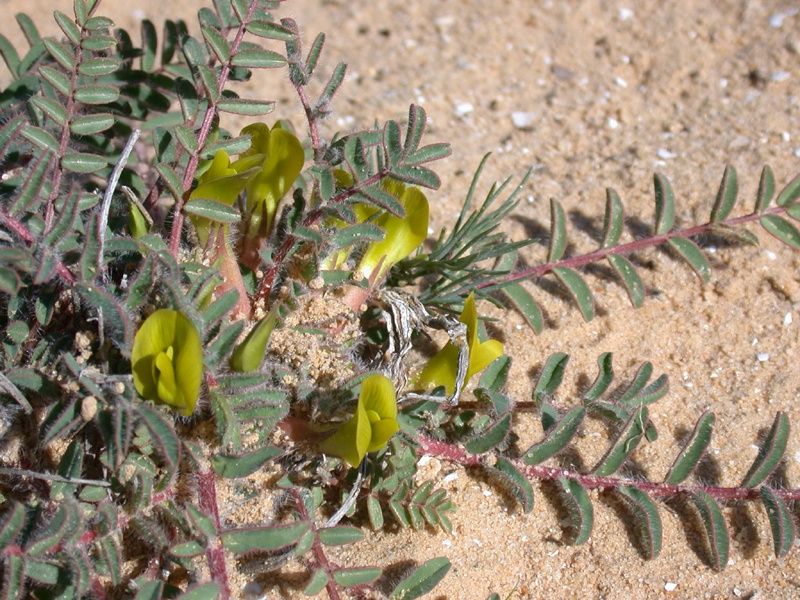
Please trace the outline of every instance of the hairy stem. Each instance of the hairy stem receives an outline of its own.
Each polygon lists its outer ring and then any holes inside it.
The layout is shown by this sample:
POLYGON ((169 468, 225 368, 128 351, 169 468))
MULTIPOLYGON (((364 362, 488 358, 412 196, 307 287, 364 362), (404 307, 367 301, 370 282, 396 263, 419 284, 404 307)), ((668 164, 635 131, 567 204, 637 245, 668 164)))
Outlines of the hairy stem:
MULTIPOLYGON (((319 568, 323 569, 330 577, 326 587, 330 600, 340 600, 340 598, 337 585, 333 579, 332 575, 336 567, 330 563, 320 542, 318 536, 315 535, 313 544, 311 549, 313 557, 319 568)), ((313 521, 307 510, 305 504, 299 494, 298 490, 295 488, 290 492, 300 519, 313 521)), ((312 521, 312 527, 317 527, 315 526, 312 521)))
POLYGON ((776 206, 761 212, 753 213, 743 216, 729 219, 716 223, 709 222, 701 225, 639 239, 629 243, 607 248, 602 248, 587 254, 566 258, 497 277, 475 286, 480 289, 495 286, 499 283, 503 283, 537 279, 551 272, 558 267, 574 268, 598 262, 613 254, 626 255, 647 248, 657 246, 673 238, 688 238, 698 235, 712 233, 714 228, 722 225, 733 227, 757 220, 765 215, 786 213, 786 208, 782 206, 776 206))
MULTIPOLYGON (((291 233, 273 253, 271 263, 267 268, 258 288, 252 305, 254 309, 261 305, 268 309, 272 289, 276 281, 284 262, 291 251, 298 242, 298 238, 291 233)), ((384 169, 333 197, 327 204, 332 205, 340 203, 359 193, 361 189, 379 182, 389 175, 388 169, 384 169)), ((324 213, 321 208, 316 208, 307 213, 301 224, 304 228, 316 225, 324 213)))
MULTIPOLYGON (((230 61, 236 54, 245 34, 247 25, 251 20, 259 4, 259 0, 251 0, 246 17, 242 21, 230 46, 230 58, 222 67, 218 78, 219 86, 217 98, 208 98, 209 106, 202 123, 197 133, 198 148, 203 148, 210 132, 215 118, 218 113, 217 103, 225 87, 232 68, 230 61)), ((172 227, 170 234, 170 252, 177 258, 184 219, 182 210, 190 192, 191 187, 200 159, 200 151, 190 156, 183 179, 183 196, 176 202, 172 227)))
MULTIPOLYGON (((227 600, 231 595, 226 567, 224 551, 220 538, 217 537, 209 541, 206 553, 212 580, 220 586, 220 593, 219 598, 227 600)), ((212 518, 217 532, 221 529, 216 491, 216 474, 212 471, 204 471, 198 475, 198 493, 199 507, 204 513, 212 518)))
MULTIPOLYGON (((758 499, 761 495, 758 488, 675 485, 662 482, 655 482, 628 480, 612 477, 602 477, 558 468, 539 465, 530 466, 517 459, 507 459, 530 480, 555 480, 562 477, 577 480, 585 489, 614 489, 622 486, 631 485, 655 497, 662 498, 673 498, 685 493, 703 491, 716 500, 725 501, 748 500, 758 499)), ((416 439, 423 453, 467 467, 484 465, 489 455, 471 455, 457 445, 422 437, 416 439)), ((788 489, 773 491, 786 502, 800 500, 800 489, 788 489)))

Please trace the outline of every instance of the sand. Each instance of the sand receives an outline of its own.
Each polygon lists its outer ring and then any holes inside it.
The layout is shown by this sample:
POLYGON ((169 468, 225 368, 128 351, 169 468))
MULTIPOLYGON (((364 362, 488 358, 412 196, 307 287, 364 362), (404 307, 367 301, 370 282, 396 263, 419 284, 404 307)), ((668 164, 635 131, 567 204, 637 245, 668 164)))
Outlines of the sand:
MULTIPOLYGON (((535 169, 521 205, 506 227, 512 239, 543 239, 522 253, 527 264, 545 261, 550 198, 559 200, 567 212, 571 255, 595 249, 608 185, 623 198, 629 226, 622 241, 631 241, 653 224, 653 172, 669 176, 676 194, 676 225, 706 222, 725 164, 737 168, 742 198, 733 215, 750 213, 762 165, 771 164, 780 188, 800 171, 800 15, 792 1, 657 2, 579 1, 344 1, 294 0, 277 12, 297 19, 308 43, 322 30, 329 36, 320 68, 323 82, 339 60, 348 63, 348 73, 324 132, 349 131, 388 119, 404 120, 411 102, 424 106, 429 119, 428 140, 452 143, 452 156, 436 165, 443 187, 430 195, 432 231, 452 223, 482 155, 492 152, 480 188, 485 194, 491 183, 535 169)), ((571 354, 566 380, 554 399, 560 407, 572 407, 595 376, 597 355, 613 351, 619 381, 630 379, 644 360, 670 377, 670 394, 652 407, 651 416, 661 435, 657 442, 640 448, 632 458, 644 477, 661 480, 679 450, 678 440, 705 409, 718 417, 709 453, 723 486, 738 484, 755 456, 758 440, 779 410, 800 424, 800 373, 796 370, 800 321, 800 255, 753 226, 762 243, 757 248, 722 244, 708 250, 714 272, 705 284, 671 254, 652 249, 636 255, 648 294, 643 308, 633 310, 621 285, 603 270, 592 270, 587 278, 596 298, 596 318, 586 324, 573 304, 550 285, 528 285, 546 315, 544 333, 535 336, 518 317, 481 305, 480 312, 502 319, 489 329, 514 360, 508 392, 519 400, 528 400, 539 369, 553 351, 571 354)), ((775 560, 766 513, 758 502, 724 508, 732 539, 729 565, 719 574, 708 567, 702 539, 663 503, 664 545, 660 558, 645 561, 631 541, 625 514, 606 494, 595 494, 595 529, 583 547, 564 545, 565 532, 546 486, 534 485, 535 507, 527 516, 503 492, 476 474, 433 459, 421 468, 420 480, 432 477, 451 492, 457 505, 452 536, 438 531, 378 533, 339 558, 347 567, 373 563, 394 573, 435 556, 448 556, 454 568, 429 597, 440 599, 481 599, 496 591, 503 598, 792 598, 800 595, 800 552, 795 548, 784 560, 775 560)), ((108 2, 105 12, 133 30, 138 19, 192 18, 200 2, 141 0, 135 4, 108 2)), ((302 132, 304 122, 284 74, 259 74, 241 89, 246 96, 278 100, 275 116, 289 120, 302 132)), ((583 464, 591 465, 607 448, 605 428, 590 422, 577 444, 583 464)), ((24 8, 37 18, 56 8, 70 12, 70 1, 6 1, 7 15, 24 8)), ((800 483, 800 436, 791 437, 783 466, 788 486, 800 483)), ((514 424, 526 444, 539 439, 540 425, 527 413, 514 424)), ((303 579, 264 592, 272 599, 300 592, 303 579)), ((20 35, 9 17, 3 20, 0 32, 18 41, 20 35)))

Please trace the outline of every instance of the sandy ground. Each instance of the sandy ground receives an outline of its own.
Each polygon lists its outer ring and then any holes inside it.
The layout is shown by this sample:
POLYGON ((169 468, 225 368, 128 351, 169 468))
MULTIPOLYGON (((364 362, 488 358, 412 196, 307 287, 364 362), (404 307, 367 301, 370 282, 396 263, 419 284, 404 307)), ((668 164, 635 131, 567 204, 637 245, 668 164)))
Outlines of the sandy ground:
MULTIPOLYGON (((738 169, 742 201, 734 214, 750 212, 762 164, 770 163, 781 187, 800 171, 800 19, 795 1, 604 1, 533 2, 522 0, 341 1, 295 0, 287 3, 277 14, 296 17, 309 41, 321 30, 329 34, 322 69, 326 77, 338 60, 349 64, 347 81, 336 99, 327 132, 352 130, 378 120, 403 119, 411 102, 422 104, 430 118, 429 140, 452 143, 453 156, 437 166, 443 189, 431 195, 433 231, 452 222, 481 156, 493 152, 481 186, 535 169, 523 202, 507 228, 512 238, 541 237, 549 224, 549 198, 560 200, 570 216, 570 254, 595 249, 607 185, 615 188, 624 201, 630 224, 649 226, 653 218, 652 172, 659 171, 670 177, 677 196, 677 224, 705 223, 725 164, 738 169), (523 129, 514 124, 513 113, 526 122, 523 129)), ((708 285, 668 254, 651 250, 638 255, 649 298, 642 309, 631 309, 621 285, 598 270, 587 277, 597 297, 597 318, 587 325, 567 299, 545 286, 529 286, 547 316, 545 332, 535 337, 515 314, 505 316, 492 331, 515 361, 509 390, 517 399, 528 400, 535 374, 550 353, 563 350, 572 356, 566 382, 555 399, 563 407, 576 405, 577 392, 592 382, 599 353, 613 351, 619 377, 630 379, 641 362, 650 361, 670 377, 672 391, 651 410, 661 438, 635 452, 635 464, 652 480, 663 478, 679 448, 678 439, 707 408, 718 416, 709 454, 724 486, 739 482, 755 456, 757 439, 780 409, 800 424, 800 374, 797 369, 800 316, 799 255, 757 230, 763 246, 709 248, 714 271, 708 285)), ((452 535, 432 531, 376 535, 340 560, 347 565, 375 564, 396 571, 435 556, 449 556, 454 568, 430 597, 442 599, 481 599, 496 591, 504 598, 792 598, 800 596, 800 551, 794 549, 784 561, 774 559, 766 514, 759 504, 725 508, 732 539, 729 567, 718 574, 704 563, 705 550, 694 534, 663 504, 664 546, 660 558, 646 562, 631 542, 623 514, 604 495, 596 496, 594 534, 581 547, 566 546, 557 510, 538 485, 533 513, 524 516, 502 492, 470 473, 433 459, 422 469, 424 478, 452 475, 445 484, 459 506, 452 535)), ((200 2, 139 0, 133 9, 128 3, 107 2, 105 12, 129 29, 143 16, 159 21, 180 16, 190 21, 200 2)), ((277 115, 304 127, 286 79, 269 74, 257 77, 244 88, 245 95, 278 99, 277 115)), ((589 424, 578 446, 583 463, 590 465, 605 451, 607 438, 600 427, 589 424)), ((70 1, 3 1, 7 15, 23 8, 38 17, 57 7, 69 13, 70 1)), ((784 466, 788 486, 800 485, 800 435, 791 437, 784 466)), ((538 439, 538 424, 523 414, 516 425, 525 445, 538 439)), ((536 244, 523 255, 529 264, 544 261, 547 246, 536 244)), ((0 23, 1 33, 19 40, 15 24, 8 17, 0 23)), ((268 592, 271 599, 297 593, 302 584, 268 592)))

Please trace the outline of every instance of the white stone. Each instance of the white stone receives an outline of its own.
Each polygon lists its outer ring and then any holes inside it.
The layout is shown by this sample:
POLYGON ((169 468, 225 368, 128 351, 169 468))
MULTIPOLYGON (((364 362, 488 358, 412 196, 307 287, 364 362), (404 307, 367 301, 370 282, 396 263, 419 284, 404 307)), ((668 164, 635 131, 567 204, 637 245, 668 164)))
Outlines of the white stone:
POLYGON ((512 122, 515 127, 519 129, 525 129, 529 128, 533 123, 535 119, 535 113, 531 112, 517 111, 513 111, 511 115, 512 122))

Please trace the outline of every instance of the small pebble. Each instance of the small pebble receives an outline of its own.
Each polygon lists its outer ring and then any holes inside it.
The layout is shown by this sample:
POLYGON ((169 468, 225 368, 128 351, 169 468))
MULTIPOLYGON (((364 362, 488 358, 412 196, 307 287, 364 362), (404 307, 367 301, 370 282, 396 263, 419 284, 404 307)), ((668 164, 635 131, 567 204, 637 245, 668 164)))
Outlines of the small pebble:
POLYGON ((786 313, 783 320, 783 324, 787 326, 791 324, 793 320, 792 313, 786 313))
POLYGON ((529 129, 532 125, 534 121, 535 117, 535 113, 529 112, 516 111, 511 113, 511 117, 513 125, 518 129, 529 129))
POLYGON ((760 362, 764 362, 768 361, 770 357, 768 353, 758 353, 757 356, 757 360, 760 362))
POLYGON ((634 14, 633 10, 632 10, 628 8, 620 8, 618 12, 619 19, 624 21, 632 17, 634 14))
POLYGON ((664 587, 665 591, 670 592, 674 591, 677 587, 677 583, 671 582, 667 582, 664 587))
POLYGON ((659 148, 657 152, 658 157, 662 159, 669 159, 674 158, 678 155, 664 148, 659 148))
POLYGON ((459 117, 463 117, 473 112, 474 111, 474 107, 471 103, 467 102, 457 102, 455 106, 455 115, 459 117))

